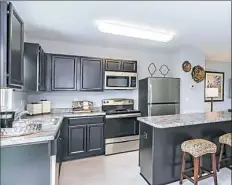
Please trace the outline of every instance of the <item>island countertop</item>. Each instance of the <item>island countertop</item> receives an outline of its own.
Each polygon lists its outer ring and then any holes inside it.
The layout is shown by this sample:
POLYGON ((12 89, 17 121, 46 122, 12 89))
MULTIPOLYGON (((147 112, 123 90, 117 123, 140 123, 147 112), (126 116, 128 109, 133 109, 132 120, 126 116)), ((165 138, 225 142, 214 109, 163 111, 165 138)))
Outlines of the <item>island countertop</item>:
POLYGON ((168 128, 177 127, 194 125, 212 123, 219 122, 232 121, 232 113, 224 111, 226 112, 220 111, 222 112, 214 112, 200 113, 180 114, 170 115, 158 116, 144 117, 140 117, 136 119, 141 122, 142 122, 157 128, 168 128))
POLYGON ((25 119, 33 120, 37 120, 42 123, 42 129, 39 133, 23 136, 16 137, 2 138, 1 139, 0 143, 1 147, 8 147, 22 145, 34 144, 41 143, 45 143, 55 139, 56 136, 62 124, 64 116, 65 117, 76 117, 95 116, 104 116, 106 112, 98 111, 93 111, 95 112, 85 113, 55 113, 46 115, 30 116, 29 116, 25 119), (54 125, 51 120, 55 118, 59 120, 54 125))

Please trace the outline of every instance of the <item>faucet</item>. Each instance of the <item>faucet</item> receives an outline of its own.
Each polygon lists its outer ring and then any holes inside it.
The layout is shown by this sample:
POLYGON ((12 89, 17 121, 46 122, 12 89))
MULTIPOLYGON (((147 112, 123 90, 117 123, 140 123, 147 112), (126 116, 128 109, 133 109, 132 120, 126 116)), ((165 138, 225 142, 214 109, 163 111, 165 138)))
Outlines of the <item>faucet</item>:
POLYGON ((14 119, 14 121, 19 120, 20 120, 23 115, 28 114, 30 113, 27 111, 22 111, 18 113, 17 114, 14 119))

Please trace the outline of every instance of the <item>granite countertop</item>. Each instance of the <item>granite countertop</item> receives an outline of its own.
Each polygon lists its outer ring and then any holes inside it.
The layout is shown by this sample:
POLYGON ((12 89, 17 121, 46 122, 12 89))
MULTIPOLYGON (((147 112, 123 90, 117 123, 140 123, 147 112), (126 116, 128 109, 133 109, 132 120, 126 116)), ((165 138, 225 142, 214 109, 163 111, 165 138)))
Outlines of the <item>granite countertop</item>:
POLYGON ((139 121, 147 124, 157 128, 168 128, 175 127, 188 126, 202 124, 213 123, 218 122, 231 121, 232 119, 232 113, 230 112, 225 112, 227 111, 223 112, 217 112, 199 113, 183 114, 167 115, 161 116, 141 117, 137 118, 138 120, 139 121))
POLYGON ((41 122, 42 122, 42 131, 38 133, 25 136, 15 137, 5 138, 1 138, 1 147, 8 147, 22 145, 45 143, 55 139, 56 135, 62 124, 63 118, 66 117, 75 117, 94 116, 104 116, 106 112, 98 111, 92 111, 94 112, 86 113, 67 113, 69 112, 61 113, 54 113, 45 115, 31 116, 27 116, 26 119, 33 120, 37 120, 41 122), (52 119, 53 119, 58 117, 58 121, 54 124, 52 123, 52 119))

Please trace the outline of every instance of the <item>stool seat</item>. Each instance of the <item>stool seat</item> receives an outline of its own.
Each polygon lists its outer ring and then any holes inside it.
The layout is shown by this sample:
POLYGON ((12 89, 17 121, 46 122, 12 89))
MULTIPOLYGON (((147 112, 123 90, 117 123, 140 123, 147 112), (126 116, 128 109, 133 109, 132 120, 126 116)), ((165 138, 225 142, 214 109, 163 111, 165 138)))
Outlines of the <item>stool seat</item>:
POLYGON ((229 134, 225 134, 219 137, 219 142, 222 144, 226 144, 230 146, 232 146, 232 133, 227 133, 229 134))
POLYGON ((182 143, 181 148, 182 151, 191 154, 194 158, 200 157, 206 154, 211 153, 211 154, 216 153, 217 149, 217 146, 213 143, 209 141, 202 139, 191 139, 193 140, 188 140, 182 143))

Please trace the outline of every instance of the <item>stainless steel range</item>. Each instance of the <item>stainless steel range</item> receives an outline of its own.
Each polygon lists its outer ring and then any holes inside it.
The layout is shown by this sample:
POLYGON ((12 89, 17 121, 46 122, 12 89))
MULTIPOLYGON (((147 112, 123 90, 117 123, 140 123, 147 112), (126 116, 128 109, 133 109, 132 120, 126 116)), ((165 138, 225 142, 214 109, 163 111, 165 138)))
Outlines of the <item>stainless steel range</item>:
POLYGON ((134 100, 132 99, 106 99, 102 101, 102 110, 106 112, 105 136, 105 155, 107 155, 125 152, 138 150, 139 148, 139 124, 137 120, 137 117, 141 116, 140 111, 136 110, 134 110, 134 100))

